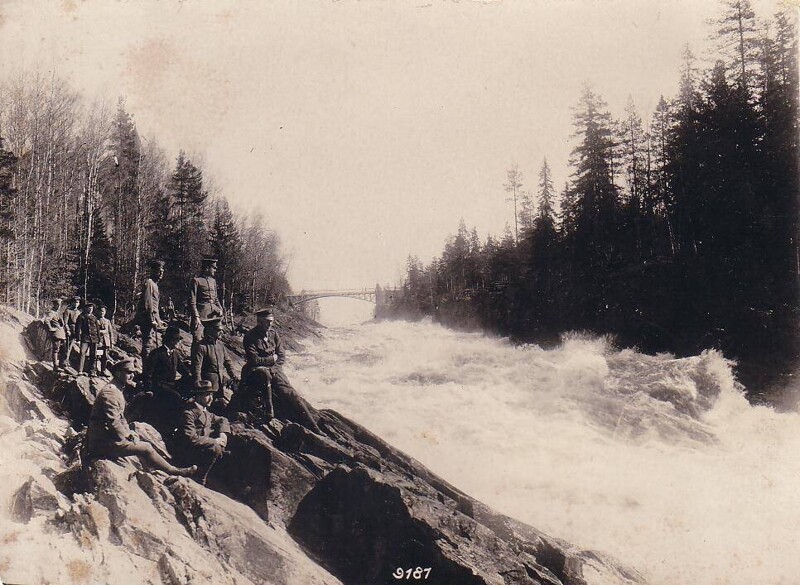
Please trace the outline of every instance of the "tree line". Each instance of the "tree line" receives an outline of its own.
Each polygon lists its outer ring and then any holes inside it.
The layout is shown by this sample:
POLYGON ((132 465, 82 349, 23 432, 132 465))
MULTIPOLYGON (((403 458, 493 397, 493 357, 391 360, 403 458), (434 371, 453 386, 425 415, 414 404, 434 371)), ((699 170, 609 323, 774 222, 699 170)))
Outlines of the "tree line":
POLYGON ((570 161, 571 176, 557 193, 548 160, 543 160, 533 192, 525 188, 523 173, 515 166, 508 170, 504 189, 515 202, 515 230, 483 241, 462 222, 439 256, 427 265, 409 256, 402 296, 397 296, 391 311, 396 316, 432 315, 444 324, 485 328, 526 341, 554 341, 565 329, 612 333, 620 343, 647 351, 671 351, 685 356, 715 346, 739 361, 739 372, 747 381, 762 381, 782 367, 786 368, 796 354, 800 252, 797 240, 798 155, 797 40, 793 17, 781 12, 768 22, 759 22, 747 0, 727 0, 713 32, 719 43, 718 61, 708 70, 701 72, 688 46, 684 51, 680 86, 674 99, 661 98, 647 124, 630 101, 621 117, 613 118, 601 96, 587 85, 574 110, 574 147, 570 161))
POLYGON ((120 320, 130 318, 150 259, 164 259, 167 276, 161 285, 163 301, 172 300, 178 311, 187 303, 190 279, 199 271, 202 253, 214 254, 219 260, 217 278, 220 297, 226 309, 238 311, 278 299, 291 291, 285 275, 287 266, 277 234, 269 228, 263 216, 235 217, 225 199, 204 176, 201 166, 181 151, 173 164, 155 139, 142 138, 122 98, 114 108, 103 102, 90 103, 58 76, 29 70, 0 82, 0 301, 37 316, 46 310, 48 298, 76 295, 104 303, 120 320))

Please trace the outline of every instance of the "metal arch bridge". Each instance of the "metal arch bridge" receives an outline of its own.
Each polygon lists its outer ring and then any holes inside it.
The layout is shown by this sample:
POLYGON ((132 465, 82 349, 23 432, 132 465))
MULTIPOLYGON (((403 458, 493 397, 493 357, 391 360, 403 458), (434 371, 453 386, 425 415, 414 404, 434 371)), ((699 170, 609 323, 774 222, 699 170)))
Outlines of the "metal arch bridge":
POLYGON ((324 298, 336 297, 345 298, 351 298, 370 302, 377 305, 383 302, 388 298, 392 298, 397 289, 390 288, 386 289, 376 287, 375 289, 358 289, 301 291, 299 294, 287 296, 287 300, 294 305, 298 305, 324 298))

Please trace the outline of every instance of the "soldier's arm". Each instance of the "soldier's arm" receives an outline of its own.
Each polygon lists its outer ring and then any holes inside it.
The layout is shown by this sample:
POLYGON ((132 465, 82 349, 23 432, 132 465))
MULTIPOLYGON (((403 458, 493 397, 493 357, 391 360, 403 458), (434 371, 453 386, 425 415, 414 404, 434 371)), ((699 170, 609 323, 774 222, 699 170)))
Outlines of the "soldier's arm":
POLYGON ((197 307, 197 292, 198 282, 196 278, 193 278, 191 282, 190 288, 189 305, 191 316, 196 319, 199 318, 199 313, 197 307))
POLYGON ((228 419, 222 416, 212 415, 214 417, 213 420, 212 425, 218 436, 223 433, 230 433, 230 425, 228 419))
POLYGON ((115 436, 119 440, 130 440, 133 434, 124 417, 124 410, 125 406, 124 399, 116 394, 105 394, 99 405, 102 418, 108 428, 115 436))
POLYGON ((234 372, 233 368, 232 363, 229 357, 228 352, 223 345, 223 363, 225 368, 227 372, 232 379, 237 377, 234 372))
POLYGON ((183 414, 179 431, 181 436, 185 438, 188 442, 194 446, 201 447, 217 445, 217 441, 209 437, 205 437, 197 432, 196 421, 196 415, 193 409, 187 409, 183 414))
POLYGON ((256 366, 271 366, 273 363, 271 356, 262 355, 257 345, 257 339, 254 339, 248 335, 245 335, 244 340, 244 347, 247 363, 256 366))
POLYGON ((275 330, 275 351, 277 358, 276 365, 282 365, 286 362, 285 351, 279 335, 275 330))
POLYGON ((202 374, 202 368, 204 356, 202 346, 196 348, 192 355, 192 368, 193 378, 195 382, 200 381, 202 374))

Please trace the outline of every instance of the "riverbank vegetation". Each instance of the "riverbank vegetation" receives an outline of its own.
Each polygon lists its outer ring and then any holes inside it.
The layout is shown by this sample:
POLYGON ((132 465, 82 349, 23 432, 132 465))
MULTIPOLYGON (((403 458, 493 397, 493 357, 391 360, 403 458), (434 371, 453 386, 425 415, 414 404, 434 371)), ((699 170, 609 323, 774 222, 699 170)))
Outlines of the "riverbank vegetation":
POLYGON ((131 316, 149 259, 160 258, 166 262, 166 275, 161 287, 162 304, 171 301, 179 311, 188 299, 190 277, 198 273, 203 252, 219 258, 217 279, 221 298, 227 309, 242 310, 280 297, 290 291, 285 275, 287 265, 277 234, 269 228, 265 218, 257 214, 236 217, 219 189, 204 174, 201 164, 182 151, 171 161, 156 139, 142 136, 121 98, 116 107, 87 100, 56 75, 39 71, 22 71, 0 81, 0 302, 37 316, 46 310, 48 298, 75 294, 109 305, 111 314, 123 319, 131 316))
POLYGON ((781 12, 768 22, 758 21, 747 0, 726 0, 722 16, 712 25, 720 47, 717 62, 702 72, 689 48, 685 48, 680 86, 673 99, 662 98, 646 122, 631 101, 620 117, 613 117, 599 93, 586 86, 574 110, 574 141, 568 181, 558 190, 547 159, 542 160, 535 187, 528 191, 524 175, 516 166, 509 169, 504 187, 515 204, 514 227, 484 242, 462 222, 439 256, 427 265, 410 256, 403 291, 385 314, 408 317, 431 315, 447 325, 483 328, 526 341, 551 342, 563 331, 580 329, 613 334, 623 345, 635 345, 646 351, 669 351, 686 356, 714 346, 738 361, 740 375, 750 383, 761 383, 777 371, 788 369, 797 349, 798 266, 797 217, 798 176, 797 41, 793 15, 781 12))

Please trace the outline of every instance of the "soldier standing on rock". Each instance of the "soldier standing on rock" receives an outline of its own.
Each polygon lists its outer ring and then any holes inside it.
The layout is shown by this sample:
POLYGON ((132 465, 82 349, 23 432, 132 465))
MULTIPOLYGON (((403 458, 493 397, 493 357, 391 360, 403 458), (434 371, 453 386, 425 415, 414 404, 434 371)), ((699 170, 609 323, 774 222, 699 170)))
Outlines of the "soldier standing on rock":
POLYGON ((322 434, 305 401, 293 387, 284 373, 282 367, 285 362, 285 352, 279 334, 273 327, 275 316, 272 308, 266 308, 256 312, 257 322, 256 326, 246 333, 243 341, 246 358, 246 363, 242 372, 242 379, 249 387, 262 391, 265 395, 264 402, 268 410, 268 418, 274 417, 273 402, 284 418, 298 422, 307 428, 317 433, 322 434))
POLYGON ((64 321, 68 332, 66 353, 65 360, 69 365, 73 349, 80 355, 80 339, 76 327, 77 320, 81 313, 79 308, 81 297, 76 296, 71 300, 67 309, 64 313, 64 321))
POLYGON ((97 317, 93 313, 94 307, 94 303, 86 303, 76 322, 76 330, 78 334, 80 342, 80 349, 79 374, 83 376, 87 353, 89 356, 89 375, 93 377, 95 374, 95 368, 97 347, 100 342, 100 330, 97 317))
POLYGON ((221 318, 213 318, 203 322, 204 336, 200 343, 195 345, 192 352, 192 367, 195 383, 201 380, 207 380, 211 382, 213 391, 215 395, 216 407, 225 408, 230 400, 230 392, 226 395, 224 385, 230 379, 237 382, 231 363, 224 345, 219 338, 221 327, 221 318))
POLYGON ((136 321, 141 328, 142 340, 141 358, 144 364, 148 354, 157 346, 157 332, 164 329, 165 325, 160 317, 159 302, 159 293, 158 282, 164 277, 164 262, 160 260, 155 260, 150 263, 150 274, 142 286, 142 291, 137 308, 136 321))
POLYGON ((217 259, 204 254, 202 262, 202 271, 200 276, 194 278, 191 283, 190 289, 189 306, 191 317, 190 327, 193 334, 193 344, 199 343, 203 337, 203 321, 223 316, 223 309, 218 298, 215 276, 217 269, 217 259))
POLYGON ((199 379, 192 391, 193 398, 182 414, 177 440, 178 452, 185 463, 196 464, 199 468, 198 476, 203 478, 203 485, 211 467, 224 453, 228 440, 227 435, 230 431, 230 426, 227 419, 209 412, 208 407, 214 399, 214 392, 211 381, 199 379))
POLYGON ((86 437, 85 450, 85 462, 95 459, 136 456, 149 466, 173 475, 190 476, 198 470, 196 466, 177 468, 164 459, 151 444, 141 439, 131 428, 125 417, 126 402, 122 392, 134 381, 135 365, 132 359, 125 359, 112 366, 113 379, 100 390, 93 405, 86 437))
POLYGON ((113 325, 106 316, 107 308, 101 305, 98 310, 98 324, 100 336, 100 342, 97 348, 97 353, 99 357, 98 369, 100 374, 106 375, 108 362, 108 353, 110 349, 114 345, 115 333, 113 325))
POLYGON ((50 310, 46 316, 44 321, 49 333, 49 338, 51 345, 52 362, 54 371, 64 366, 64 357, 65 345, 68 331, 65 323, 59 311, 61 304, 61 299, 53 299, 50 310))

